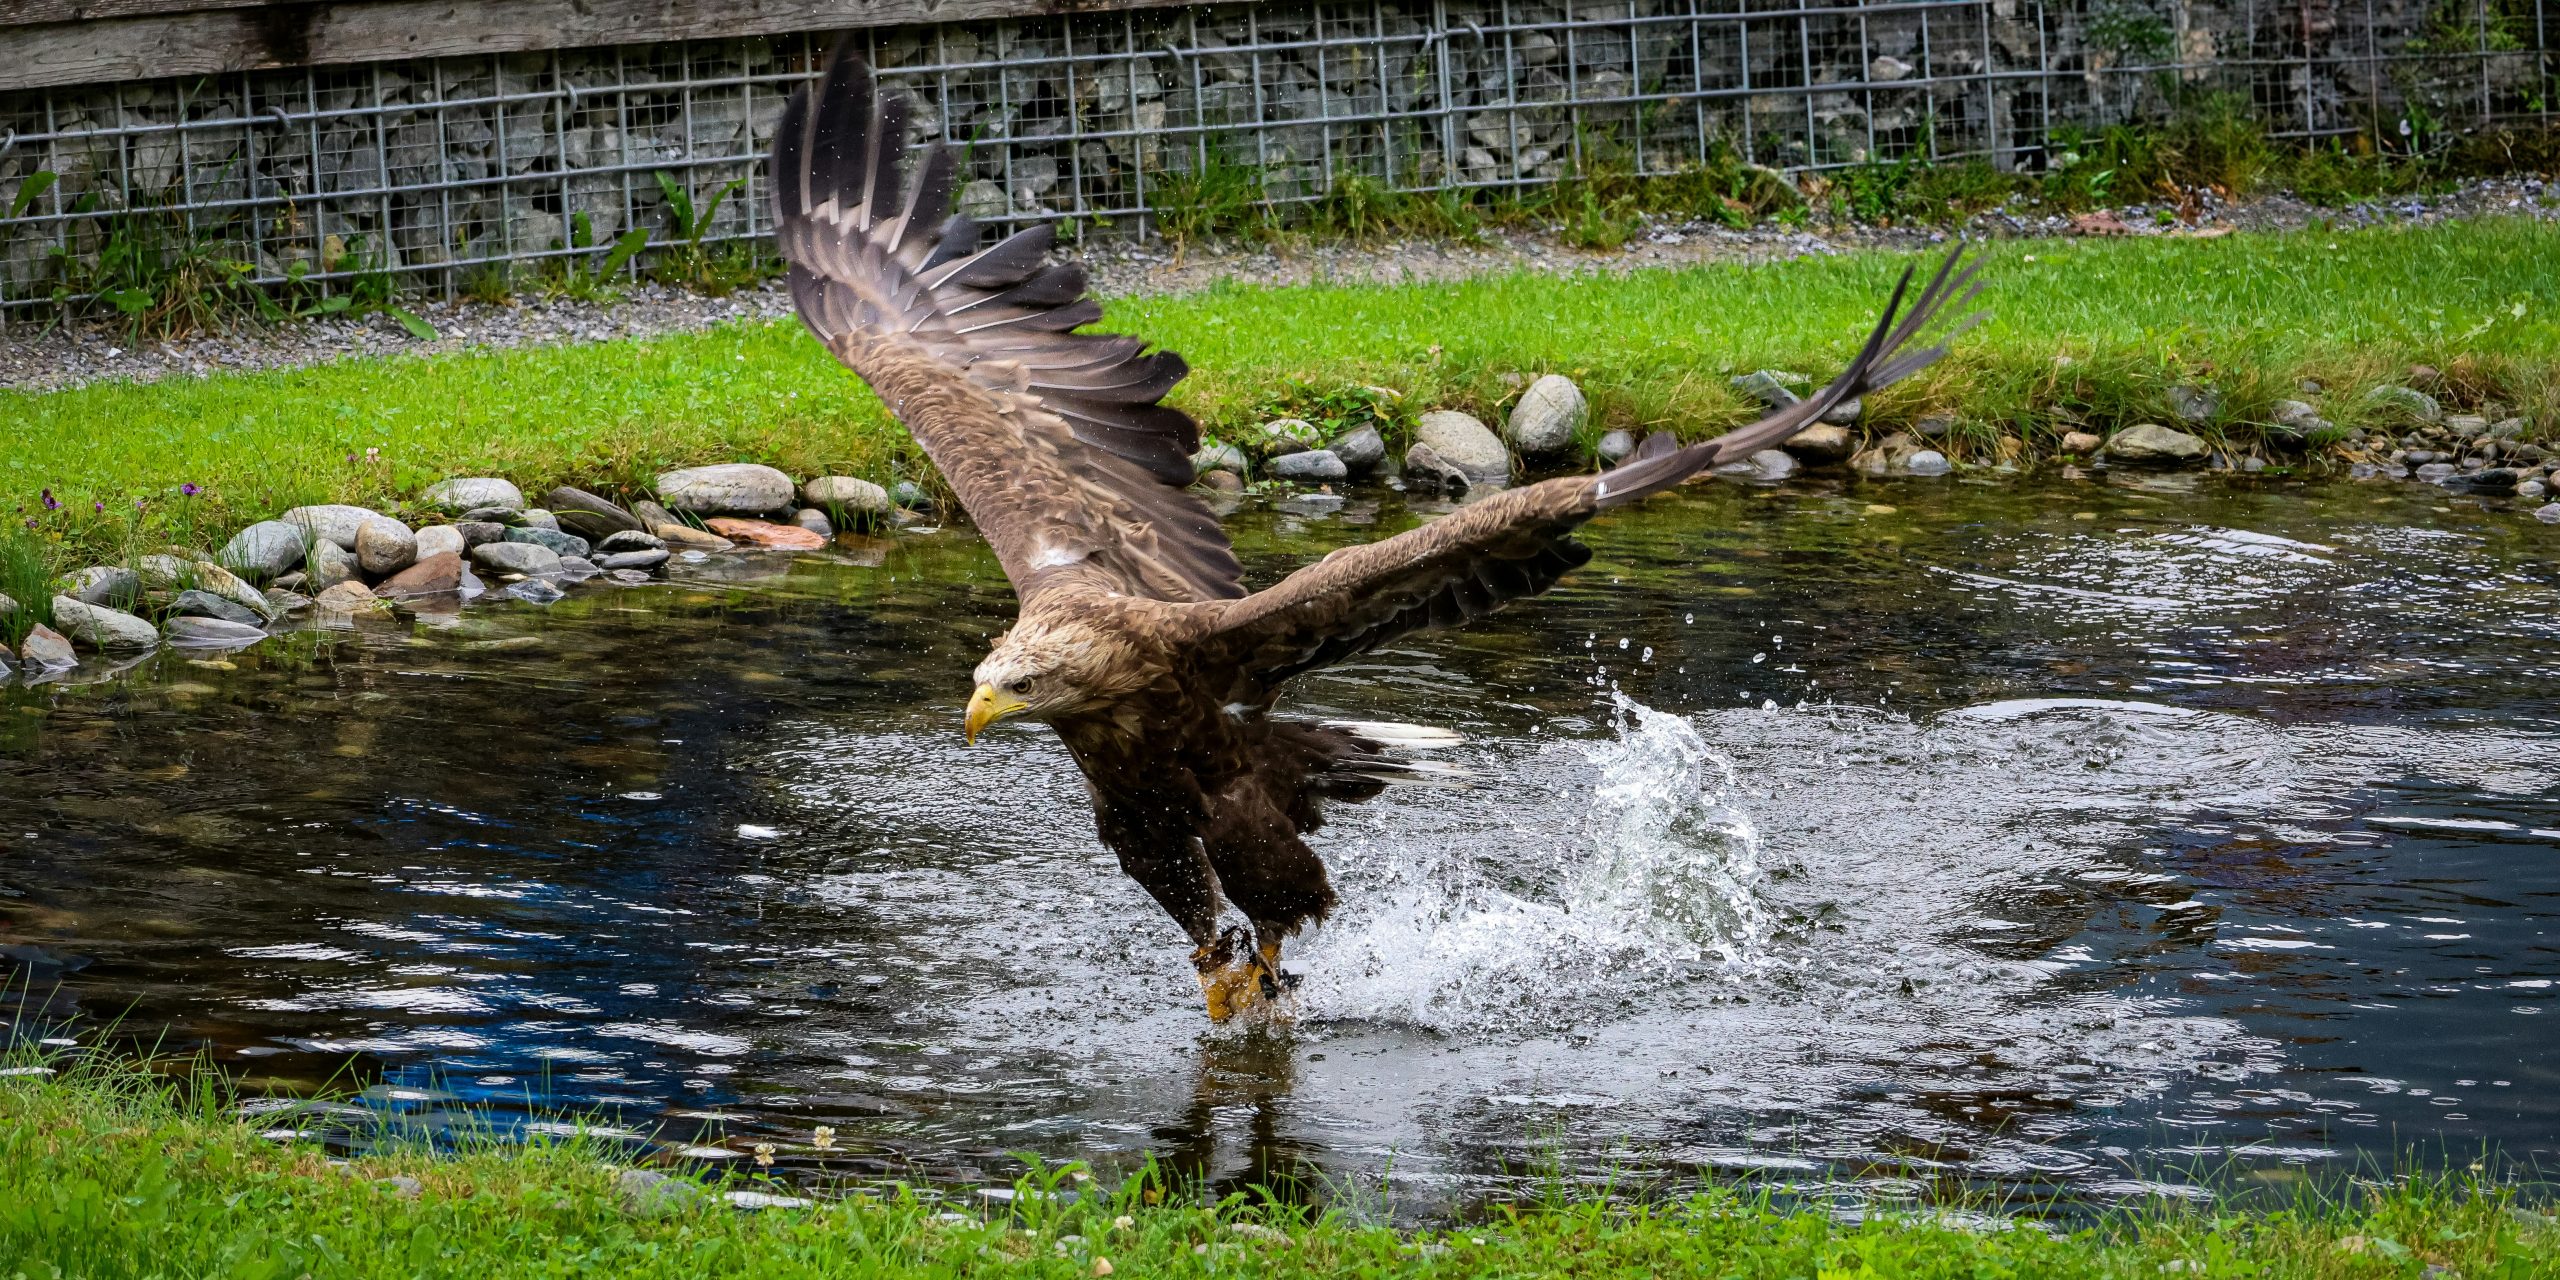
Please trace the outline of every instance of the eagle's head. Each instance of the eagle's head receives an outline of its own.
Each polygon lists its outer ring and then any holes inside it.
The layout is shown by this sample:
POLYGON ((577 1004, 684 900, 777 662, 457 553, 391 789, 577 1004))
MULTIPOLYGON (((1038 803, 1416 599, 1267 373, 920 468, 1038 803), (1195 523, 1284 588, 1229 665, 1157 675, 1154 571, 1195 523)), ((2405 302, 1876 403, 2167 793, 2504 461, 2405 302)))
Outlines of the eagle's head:
POLYGON ((1095 708, 1119 690, 1126 649, 1100 628, 1075 620, 1025 620, 1003 636, 975 670, 976 688, 967 708, 966 735, 970 743, 992 723, 1020 714, 1043 720, 1095 708))

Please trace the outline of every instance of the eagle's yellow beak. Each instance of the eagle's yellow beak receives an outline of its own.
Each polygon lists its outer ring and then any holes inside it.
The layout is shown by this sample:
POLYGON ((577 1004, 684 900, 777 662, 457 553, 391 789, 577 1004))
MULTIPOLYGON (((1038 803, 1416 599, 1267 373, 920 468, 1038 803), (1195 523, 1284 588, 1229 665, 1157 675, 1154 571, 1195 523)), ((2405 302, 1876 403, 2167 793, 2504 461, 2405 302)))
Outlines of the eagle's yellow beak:
POLYGON ((977 686, 967 706, 965 725, 965 740, 972 745, 977 737, 989 726, 1002 719, 1027 708, 1028 704, 1000 693, 992 686, 982 684, 977 686))

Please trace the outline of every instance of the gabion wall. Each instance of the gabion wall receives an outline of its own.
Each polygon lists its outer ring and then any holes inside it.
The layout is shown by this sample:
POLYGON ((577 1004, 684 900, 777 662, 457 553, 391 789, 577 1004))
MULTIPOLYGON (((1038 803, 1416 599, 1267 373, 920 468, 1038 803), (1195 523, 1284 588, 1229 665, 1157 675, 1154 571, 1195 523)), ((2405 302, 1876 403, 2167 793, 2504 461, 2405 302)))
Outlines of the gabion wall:
MULTIPOLYGON (((1240 166, 1271 200, 1308 199, 1348 172, 1404 189, 1540 184, 1602 161, 1657 173, 1692 165, 1718 145, 1764 165, 1800 171, 1915 156, 2037 168, 2056 126, 2095 126, 2158 114, 2182 87, 2243 94, 2280 136, 2369 134, 2413 145, 2492 121, 2548 117, 2547 0, 1911 0, 1864 4, 1761 0, 1444 0, 1230 5, 877 30, 863 35, 886 80, 920 98, 916 140, 954 142, 968 155, 967 211, 988 221, 1075 218, 1083 225, 1142 226, 1176 177, 1208 165, 1240 166)), ((324 293, 368 274, 450 292, 485 264, 600 255, 626 229, 673 235, 661 173, 700 201, 742 179, 706 231, 712 241, 765 234, 761 157, 783 98, 810 74, 832 37, 818 34, 252 73, 0 94, 0 304, 21 309, 100 288, 99 255, 163 252, 182 234, 266 280, 324 293)))

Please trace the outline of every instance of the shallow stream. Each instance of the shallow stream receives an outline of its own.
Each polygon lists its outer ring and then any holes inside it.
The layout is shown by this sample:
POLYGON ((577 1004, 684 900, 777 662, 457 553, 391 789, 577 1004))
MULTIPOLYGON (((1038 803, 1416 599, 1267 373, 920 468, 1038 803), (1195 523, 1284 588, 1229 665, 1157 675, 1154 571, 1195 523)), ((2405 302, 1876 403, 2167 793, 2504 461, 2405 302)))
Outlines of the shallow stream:
MULTIPOLYGON (((159 1043, 290 1089, 362 1088, 362 1108, 277 1110, 278 1130, 547 1130, 582 1115, 666 1156, 739 1162, 768 1142, 787 1177, 922 1177, 956 1194, 1012 1179, 1020 1151, 1125 1166, 1146 1155, 1230 1189, 1261 1181, 1423 1213, 1539 1177, 1773 1176, 1812 1192, 1899 1203, 1967 1194, 2079 1203, 2481 1156, 2548 1171, 2560 1136, 2560 542, 2543 526, 2401 488, 2175 481, 1702 488, 1595 525, 1596 562, 1551 597, 1302 682, 1299 712, 1454 727, 1477 783, 1340 807, 1320 840, 1346 904, 1288 963, 1305 974, 1295 1026, 1261 1033, 1209 1029, 1177 934, 1096 842, 1071 763, 1036 725, 962 746, 957 705, 1012 596, 965 528, 850 541, 825 557, 714 559, 665 584, 291 637, 210 664, 173 653, 93 682, 0 687, 0 946, 27 1033, 159 1043)), ((1257 579, 1417 518, 1396 498, 1248 508, 1229 522, 1257 579)))

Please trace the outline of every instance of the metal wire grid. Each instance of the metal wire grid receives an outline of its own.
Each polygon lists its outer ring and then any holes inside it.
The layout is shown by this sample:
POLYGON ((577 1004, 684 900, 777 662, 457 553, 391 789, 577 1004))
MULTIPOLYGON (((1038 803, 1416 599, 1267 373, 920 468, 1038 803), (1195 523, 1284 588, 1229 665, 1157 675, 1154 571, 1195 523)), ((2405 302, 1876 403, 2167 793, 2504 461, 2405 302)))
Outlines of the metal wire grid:
MULTIPOLYGON (((955 143, 968 159, 963 209, 984 221, 1142 222, 1169 200, 1203 200, 1220 177, 1267 201, 1314 200, 1352 173, 1399 191, 1524 186, 1607 165, 1646 175, 1679 171, 1717 153, 1798 172, 1912 157, 2037 168, 2058 125, 2096 126, 2159 114, 2177 90, 2213 87, 2244 97, 2280 136, 2424 134, 2496 121, 2549 118, 2548 0, 1888 0, 1363 0, 1221 6, 874 30, 863 37, 885 83, 919 99, 914 141, 955 143)), ((736 183, 702 237, 713 244, 767 233, 760 163, 782 100, 815 69, 827 38, 814 34, 238 74, 7 95, 0 107, 0 307, 22 308, 115 286, 115 261, 192 242, 245 264, 255 280, 327 293, 371 274, 455 291, 478 269, 577 266, 633 227, 671 234, 662 181, 679 183, 697 203, 736 183)))

